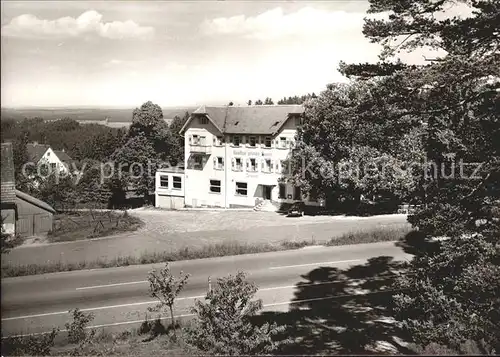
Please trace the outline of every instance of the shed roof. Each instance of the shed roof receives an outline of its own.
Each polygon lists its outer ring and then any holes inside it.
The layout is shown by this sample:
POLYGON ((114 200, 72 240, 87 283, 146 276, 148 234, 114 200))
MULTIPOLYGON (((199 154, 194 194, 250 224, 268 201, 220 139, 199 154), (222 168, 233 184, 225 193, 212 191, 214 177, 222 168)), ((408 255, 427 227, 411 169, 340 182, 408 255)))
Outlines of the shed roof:
POLYGON ((42 201, 19 190, 15 190, 15 194, 16 198, 21 199, 47 211, 54 214, 56 213, 55 209, 45 202, 42 201))

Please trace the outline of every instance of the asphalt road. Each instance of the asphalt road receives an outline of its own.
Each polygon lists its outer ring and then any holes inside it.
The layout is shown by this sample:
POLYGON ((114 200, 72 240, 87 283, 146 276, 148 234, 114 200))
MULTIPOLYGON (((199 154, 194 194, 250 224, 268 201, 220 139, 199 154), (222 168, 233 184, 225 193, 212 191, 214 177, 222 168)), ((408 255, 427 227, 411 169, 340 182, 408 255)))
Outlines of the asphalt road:
MULTIPOLYGON (((143 321, 148 307, 155 304, 154 299, 148 296, 147 273, 154 267, 162 267, 158 264, 68 272, 2 279, 1 284, 2 291, 1 302, 2 336, 45 332, 57 326, 64 330, 64 323, 70 320, 69 310, 75 308, 94 313, 93 326, 112 327, 129 326, 143 321)), ((293 297, 297 284, 306 280, 301 276, 319 267, 334 267, 345 269, 355 265, 363 265, 371 258, 383 256, 391 257, 395 260, 405 260, 411 257, 392 242, 365 244, 335 247, 310 247, 297 250, 175 262, 170 264, 175 275, 182 271, 191 275, 189 281, 176 303, 175 312, 178 316, 189 316, 195 299, 202 299, 207 292, 209 276, 213 286, 217 278, 244 271, 248 274, 248 278, 259 286, 257 297, 263 300, 265 310, 287 311, 293 297)))

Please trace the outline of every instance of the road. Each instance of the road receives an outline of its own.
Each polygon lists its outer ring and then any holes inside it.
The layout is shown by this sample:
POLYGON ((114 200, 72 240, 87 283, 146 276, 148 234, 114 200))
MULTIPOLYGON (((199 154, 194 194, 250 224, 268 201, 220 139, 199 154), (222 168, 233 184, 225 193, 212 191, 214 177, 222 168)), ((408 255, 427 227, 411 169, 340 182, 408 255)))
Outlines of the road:
MULTIPOLYGON (((2 313, 2 336, 45 332, 58 325, 62 330, 69 319, 68 310, 75 308, 96 314, 92 326, 129 326, 143 321, 148 306, 153 306, 155 302, 148 294, 147 273, 154 267, 158 268, 162 265, 140 265, 126 267, 78 271, 2 279, 1 285, 2 291, 1 309, 2 313)), ((211 277, 212 286, 217 278, 245 270, 249 279, 259 286, 257 297, 262 299, 266 310, 287 311, 293 297, 297 283, 306 281, 301 276, 319 267, 335 267, 342 269, 366 263, 368 259, 383 256, 392 257, 396 260, 406 260, 411 257, 392 242, 376 243, 334 247, 310 247, 297 250, 185 261, 170 263, 175 275, 182 271, 191 275, 188 283, 176 303, 175 314, 181 316, 188 316, 194 300, 203 298, 208 288, 208 278, 211 277)))

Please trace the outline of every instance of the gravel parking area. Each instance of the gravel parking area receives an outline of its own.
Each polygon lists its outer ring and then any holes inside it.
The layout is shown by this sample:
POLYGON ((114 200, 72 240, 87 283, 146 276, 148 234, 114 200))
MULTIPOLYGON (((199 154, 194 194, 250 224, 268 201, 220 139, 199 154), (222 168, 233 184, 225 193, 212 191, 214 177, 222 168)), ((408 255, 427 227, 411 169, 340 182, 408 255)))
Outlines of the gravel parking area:
POLYGON ((168 211, 152 209, 137 209, 129 212, 145 222, 144 227, 134 232, 90 240, 49 244, 38 244, 26 245, 13 249, 10 253, 2 255, 2 264, 45 264, 49 262, 61 262, 76 263, 101 259, 109 260, 117 257, 134 256, 139 257, 145 252, 176 251, 185 247, 196 248, 211 244, 226 242, 238 242, 243 244, 270 243, 279 243, 283 241, 294 241, 313 240, 320 243, 348 232, 373 229, 382 226, 391 227, 407 225, 405 215, 387 215, 368 217, 318 216, 288 217, 272 212, 234 211, 168 211))
POLYGON ((272 212, 246 211, 226 211, 220 210, 208 211, 200 211, 196 210, 190 211, 173 211, 165 210, 140 208, 128 211, 131 214, 138 217, 145 222, 145 230, 151 233, 161 234, 191 232, 208 231, 219 231, 224 230, 237 231, 244 230, 256 227, 292 225, 331 222, 334 217, 330 216, 317 216, 287 217, 284 215, 272 212))

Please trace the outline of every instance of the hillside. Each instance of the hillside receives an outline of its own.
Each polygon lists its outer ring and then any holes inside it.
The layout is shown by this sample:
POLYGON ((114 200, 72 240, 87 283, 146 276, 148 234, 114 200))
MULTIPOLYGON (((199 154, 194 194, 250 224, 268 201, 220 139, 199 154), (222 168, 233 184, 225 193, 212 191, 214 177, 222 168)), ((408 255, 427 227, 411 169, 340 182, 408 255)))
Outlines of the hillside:
MULTIPOLYGON (((1 120, 9 119, 20 120, 27 118, 39 117, 48 120, 56 120, 64 118, 70 118, 79 121, 103 121, 108 117, 108 122, 119 123, 131 123, 133 108, 119 109, 112 108, 108 109, 104 108, 18 108, 1 108, 1 120)), ((172 119, 177 115, 182 117, 187 110, 190 113, 198 107, 169 107, 162 108, 165 119, 172 119)))

